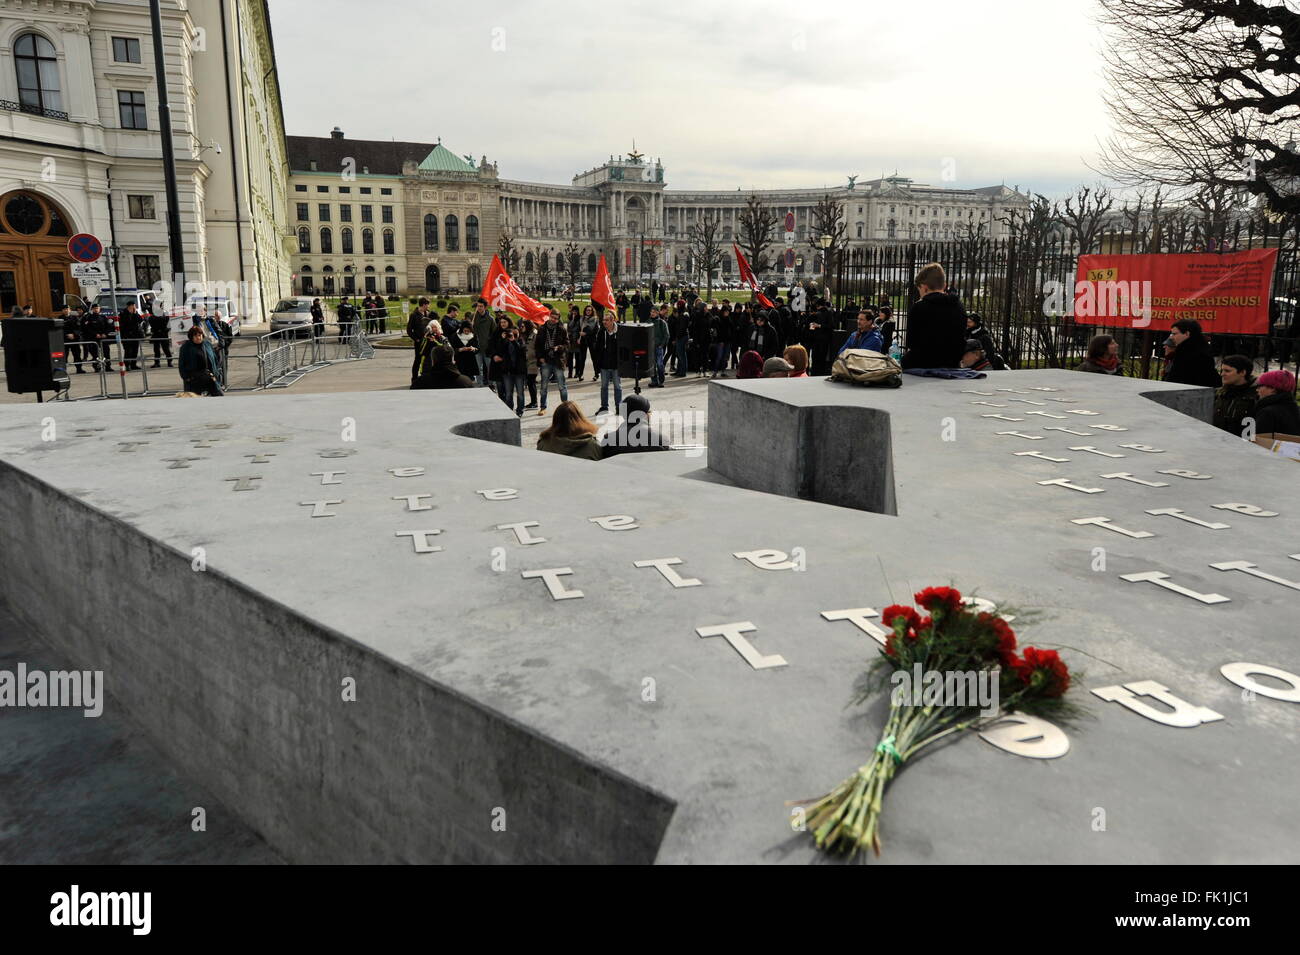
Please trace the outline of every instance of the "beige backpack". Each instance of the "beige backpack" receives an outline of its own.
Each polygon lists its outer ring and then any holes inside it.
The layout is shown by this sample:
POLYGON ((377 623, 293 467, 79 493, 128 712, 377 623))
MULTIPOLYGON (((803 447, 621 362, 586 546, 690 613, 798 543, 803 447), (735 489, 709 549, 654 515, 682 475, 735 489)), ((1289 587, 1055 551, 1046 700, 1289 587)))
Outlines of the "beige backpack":
POLYGON ((865 349, 847 349, 836 357, 832 367, 831 380, 849 382, 866 385, 888 387, 900 387, 902 382, 902 368, 893 358, 881 353, 865 349))

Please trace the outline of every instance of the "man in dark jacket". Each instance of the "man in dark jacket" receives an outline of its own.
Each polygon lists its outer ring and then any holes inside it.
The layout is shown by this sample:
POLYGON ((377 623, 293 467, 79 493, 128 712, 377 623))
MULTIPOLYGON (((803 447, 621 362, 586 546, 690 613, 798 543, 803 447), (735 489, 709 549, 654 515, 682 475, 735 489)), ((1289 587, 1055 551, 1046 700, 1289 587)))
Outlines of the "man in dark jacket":
POLYGON ((893 342, 896 329, 896 324, 893 318, 893 311, 892 306, 884 305, 879 308, 879 329, 882 339, 882 352, 887 354, 893 342))
POLYGON ((127 303, 119 315, 120 334, 122 339, 125 364, 128 370, 138 370, 137 360, 140 347, 140 340, 143 336, 143 324, 135 302, 131 301, 127 303))
POLYGON ((1215 370, 1213 356, 1197 320, 1183 319, 1173 323, 1170 334, 1174 347, 1165 375, 1165 381, 1216 388, 1220 383, 1220 376, 1215 370))
POLYGON ((147 319, 151 341, 154 359, 152 367, 159 369, 161 357, 166 356, 168 368, 173 366, 173 356, 170 338, 169 320, 165 314, 150 314, 147 319))
POLYGON ((958 368, 963 356, 967 339, 965 313, 958 297, 946 294, 946 274, 939 263, 930 263, 921 269, 915 280, 921 298, 909 308, 907 320, 905 351, 901 363, 904 368, 958 368))
POLYGON ((765 359, 781 355, 781 344, 779 336, 775 329, 769 324, 770 311, 759 311, 756 315, 754 325, 751 330, 744 350, 757 352, 765 359))
POLYGON ((1253 374, 1253 363, 1246 356, 1234 355, 1223 358, 1220 370, 1222 385, 1216 392, 1213 423, 1215 427, 1242 437, 1246 429, 1245 419, 1253 416, 1258 399, 1253 374))
POLYGON ((351 337, 356 331, 357 315, 356 307, 349 301, 349 296, 343 295, 337 308, 337 312, 340 338, 345 340, 351 337))
MULTIPOLYGON (((430 321, 436 317, 430 312, 428 297, 420 297, 416 309, 410 314, 406 327, 406 334, 412 341, 414 347, 418 347, 423 339, 425 331, 430 321)), ((446 337, 444 325, 444 337, 446 337)))
POLYGON ((1259 399, 1254 410, 1255 435, 1278 434, 1300 436, 1300 409, 1295 400, 1296 378, 1290 371, 1277 369, 1260 375, 1255 384, 1259 399))
MULTIPOLYGON (((444 337, 451 341, 458 333, 463 320, 459 314, 459 308, 454 303, 448 306, 443 303, 441 307, 445 307, 445 313, 440 321, 443 329, 444 337)), ((471 321, 471 329, 473 324, 471 321)))
POLYGON ((626 397, 619 407, 619 414, 622 420, 618 428, 601 433, 599 440, 602 449, 601 460, 617 454, 669 450, 669 445, 666 439, 650 426, 650 401, 642 395, 634 394, 626 397))
POLYGON ((654 347, 654 361, 649 388, 661 388, 665 386, 665 361, 670 342, 670 330, 665 316, 668 311, 666 307, 661 308, 657 306, 651 309, 651 321, 653 325, 654 347))
POLYGON ((493 337, 494 328, 496 324, 493 320, 487 300, 481 297, 475 302, 473 311, 469 319, 473 324, 474 333, 480 344, 479 360, 480 372, 484 384, 488 382, 488 367, 490 359, 488 352, 489 344, 493 337))
POLYGON ((58 311, 55 317, 63 322, 62 330, 65 343, 66 358, 65 362, 69 365, 75 362, 78 373, 84 373, 82 366, 82 347, 80 343, 83 339, 82 322, 79 313, 74 314, 69 305, 64 303, 58 311))
POLYGON ((104 371, 108 368, 110 325, 102 313, 99 305, 95 304, 83 317, 81 322, 82 336, 85 343, 85 354, 95 372, 102 368, 99 360, 102 355, 104 371))
POLYGON ((569 345, 567 331, 559 319, 558 311, 552 306, 546 322, 536 335, 534 348, 538 363, 538 373, 541 387, 539 416, 544 415, 547 407, 547 397, 549 381, 558 381, 562 403, 568 399, 565 369, 569 345))
POLYGON ((683 302, 679 302, 676 307, 669 321, 670 334, 672 338, 675 355, 675 369, 673 377, 681 378, 686 376, 688 367, 688 359, 687 355, 690 338, 690 319, 683 302))
POLYGON ((613 315, 607 312, 603 318, 602 328, 597 332, 592 352, 601 383, 601 404, 596 414, 606 413, 609 409, 608 396, 610 384, 613 384, 616 405, 622 405, 622 390, 618 356, 617 327, 613 315))

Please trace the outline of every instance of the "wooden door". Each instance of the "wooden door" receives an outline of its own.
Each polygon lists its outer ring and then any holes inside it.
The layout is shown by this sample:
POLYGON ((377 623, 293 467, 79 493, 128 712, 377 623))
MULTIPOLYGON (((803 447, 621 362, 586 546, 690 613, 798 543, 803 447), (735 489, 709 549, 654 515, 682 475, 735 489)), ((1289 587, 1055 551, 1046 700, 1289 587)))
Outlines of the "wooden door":
POLYGON ((79 294, 79 288, 69 271, 72 260, 66 250, 66 243, 73 230, 72 224, 57 205, 43 195, 23 190, 0 196, 0 303, 4 303, 4 316, 11 314, 14 305, 34 307, 34 314, 40 317, 53 317, 62 305, 64 293, 79 294))

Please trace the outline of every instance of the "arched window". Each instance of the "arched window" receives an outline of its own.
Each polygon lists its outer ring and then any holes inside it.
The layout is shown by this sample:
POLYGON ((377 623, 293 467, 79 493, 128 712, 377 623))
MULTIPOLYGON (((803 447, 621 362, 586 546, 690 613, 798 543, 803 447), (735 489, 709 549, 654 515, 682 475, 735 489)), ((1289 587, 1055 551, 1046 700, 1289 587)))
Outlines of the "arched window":
POLYGON ((320 246, 322 254, 332 254, 332 231, 328 228, 322 228, 320 231, 320 246))
MULTIPOLYGON (((481 268, 476 265, 470 265, 467 270, 467 282, 468 290, 472 293, 476 293, 482 288, 482 277, 481 268)), ((468 236, 469 222, 467 219, 467 244, 468 242, 468 236)))
POLYGON ((367 228, 363 230, 362 237, 362 254, 374 254, 374 235, 372 229, 367 228))
POLYGON ((341 231, 341 250, 342 254, 351 254, 354 252, 353 241, 353 229, 345 227, 341 231))
MULTIPOLYGON (((466 218, 466 226, 465 235, 467 252, 479 252, 479 223, 476 216, 471 215, 466 218)), ((470 283, 471 287, 476 283, 470 283)))
POLYGON ((437 251, 439 247, 438 226, 437 218, 432 214, 426 214, 424 218, 424 246, 426 251, 437 251))
POLYGON ((587 273, 594 275, 597 268, 597 259, 594 253, 587 256, 587 273))
POLYGON ((459 225, 458 218, 454 215, 447 215, 444 220, 445 242, 445 247, 448 252, 454 252, 459 251, 459 225))
POLYGON ((426 290, 432 292, 436 292, 440 290, 440 272, 438 266, 429 264, 426 268, 425 282, 426 290))
POLYGON ((63 111, 55 46, 39 34, 29 33, 21 36, 15 42, 14 51, 21 111, 39 114, 49 111, 63 111))
POLYGON ((525 263, 525 272, 533 273, 535 265, 534 253, 530 251, 526 254, 525 263))
POLYGON ((383 246, 383 254, 387 255, 391 255, 395 254, 395 244, 394 231, 391 229, 385 229, 382 236, 383 246))
POLYGON ((540 258, 540 263, 539 270, 543 272, 549 271, 549 258, 548 253, 542 252, 540 258))
POLYGON ((303 254, 309 254, 311 251, 311 240, 310 231, 307 227, 303 227, 298 230, 298 238, 299 252, 303 254))
POLYGON ((325 295, 332 295, 335 291, 335 285, 334 270, 332 266, 328 265, 323 267, 324 278, 323 276, 323 291, 325 295))

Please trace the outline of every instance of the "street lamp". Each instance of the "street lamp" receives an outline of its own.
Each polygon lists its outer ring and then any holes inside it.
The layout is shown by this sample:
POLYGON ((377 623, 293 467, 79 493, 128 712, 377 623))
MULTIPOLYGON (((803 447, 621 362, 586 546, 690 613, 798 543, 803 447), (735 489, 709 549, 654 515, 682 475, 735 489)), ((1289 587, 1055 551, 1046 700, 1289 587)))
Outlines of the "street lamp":
POLYGON ((834 240, 830 234, 823 234, 817 239, 817 244, 823 251, 823 298, 829 300, 830 293, 829 284, 829 280, 831 257, 830 248, 834 240))

